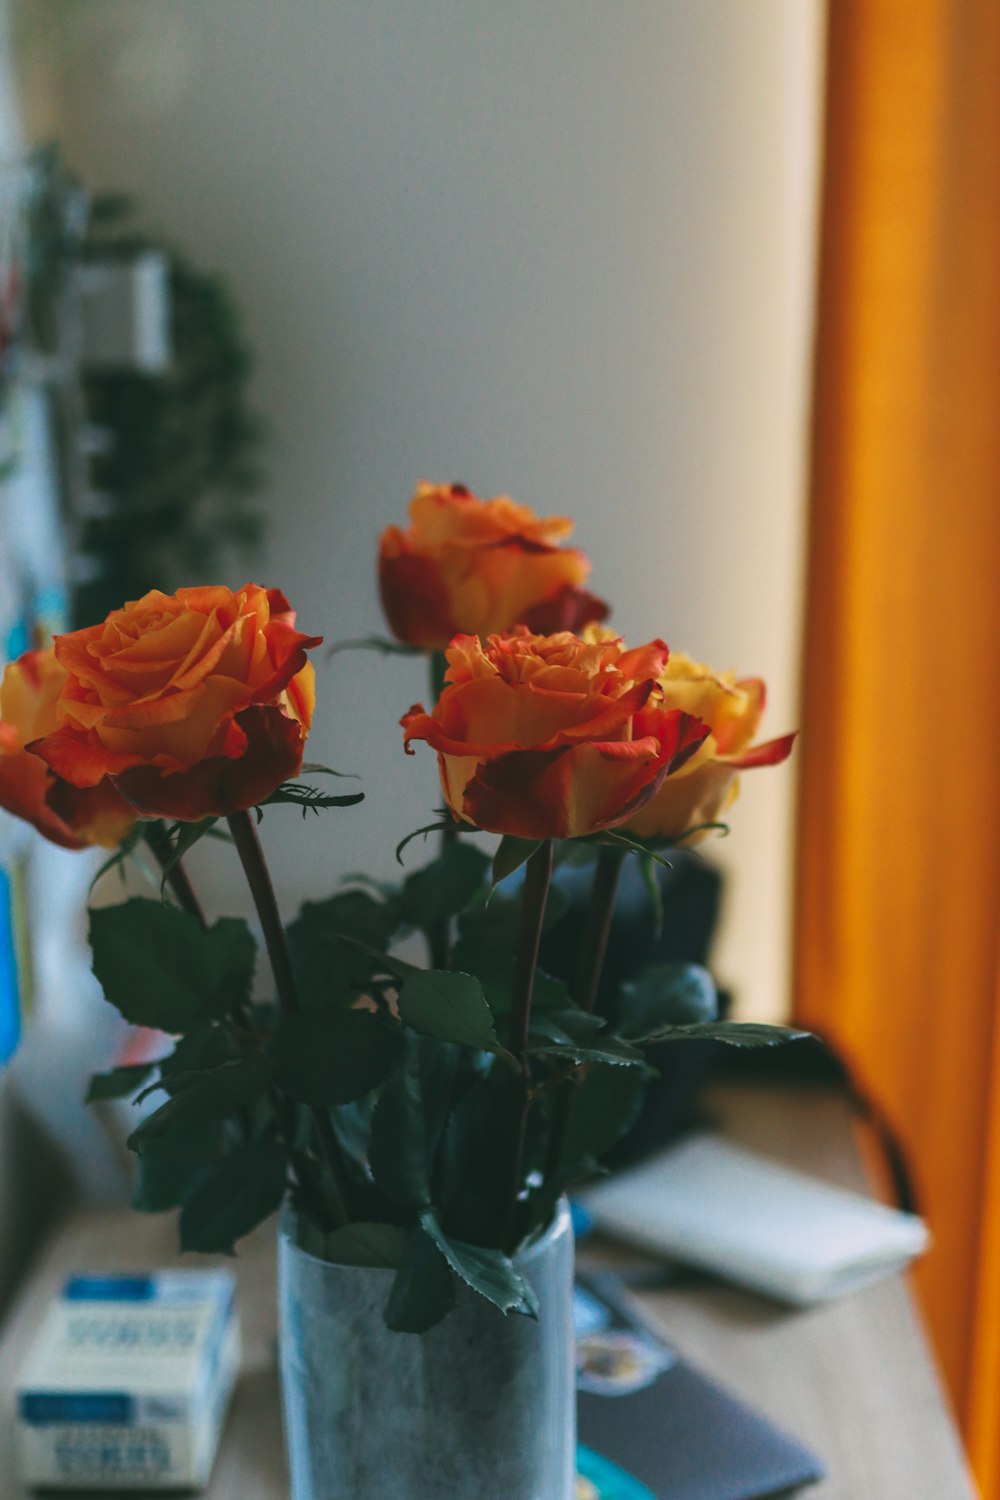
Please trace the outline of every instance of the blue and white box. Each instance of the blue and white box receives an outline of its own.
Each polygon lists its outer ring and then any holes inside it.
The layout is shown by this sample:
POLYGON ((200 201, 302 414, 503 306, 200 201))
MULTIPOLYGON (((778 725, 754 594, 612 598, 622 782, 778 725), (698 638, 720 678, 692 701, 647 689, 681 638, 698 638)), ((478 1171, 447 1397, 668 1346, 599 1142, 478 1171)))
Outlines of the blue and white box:
POLYGON ((240 1362, 240 1337, 234 1302, 234 1277, 222 1270, 184 1270, 148 1274, 78 1275, 70 1279, 46 1315, 18 1383, 18 1465, 21 1481, 27 1485, 108 1490, 201 1488, 208 1482, 240 1362))

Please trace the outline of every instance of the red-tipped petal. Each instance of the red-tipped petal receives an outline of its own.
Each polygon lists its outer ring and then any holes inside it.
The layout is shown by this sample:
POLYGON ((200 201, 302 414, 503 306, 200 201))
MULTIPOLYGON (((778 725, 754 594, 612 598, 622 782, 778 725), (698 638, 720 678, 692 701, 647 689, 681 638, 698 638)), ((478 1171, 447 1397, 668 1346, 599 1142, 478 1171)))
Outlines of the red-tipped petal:
POLYGON ((747 769, 780 764, 789 757, 797 736, 797 731, 757 745, 735 755, 719 755, 717 760, 735 769, 747 769))
POLYGON ((610 615, 610 605, 598 596, 580 587, 568 585, 551 599, 543 602, 526 611, 521 622, 532 632, 545 635, 568 631, 577 634, 588 624, 601 622, 610 615))
POLYGON ((110 848, 117 847, 136 821, 136 812, 115 789, 109 778, 105 778, 97 787, 79 788, 53 776, 46 795, 47 804, 62 823, 85 843, 110 848))
POLYGON ((392 632, 399 640, 418 648, 444 650, 457 628, 450 612, 449 600, 436 565, 424 557, 407 553, 390 558, 383 553, 379 558, 378 581, 382 605, 392 632))
POLYGON ((465 790, 464 812, 480 829, 534 839, 582 837, 625 821, 653 792, 667 770, 656 739, 642 741, 575 745, 551 751, 514 752, 481 765, 465 790))
POLYGON ((236 716, 237 727, 246 734, 246 750, 237 760, 222 756, 205 759, 190 771, 163 775, 153 767, 138 766, 113 778, 115 786, 136 810, 148 816, 168 817, 182 821, 199 821, 207 817, 220 817, 261 804, 281 783, 299 774, 306 737, 297 721, 275 706, 254 706, 236 716))

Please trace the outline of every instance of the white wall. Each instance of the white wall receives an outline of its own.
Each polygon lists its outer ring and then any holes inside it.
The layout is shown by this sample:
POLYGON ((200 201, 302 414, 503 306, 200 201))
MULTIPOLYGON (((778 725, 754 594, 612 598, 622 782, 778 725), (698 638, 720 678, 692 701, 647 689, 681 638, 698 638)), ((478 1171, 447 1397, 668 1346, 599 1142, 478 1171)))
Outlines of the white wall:
MULTIPOLYGON (((375 535, 402 511, 416 478, 461 479, 484 495, 504 489, 544 510, 571 513, 620 628, 635 640, 657 634, 718 664, 765 676, 771 685, 770 731, 794 726, 801 571, 803 439, 812 270, 814 154, 821 0, 282 0, 26 0, 32 130, 58 128, 71 161, 93 186, 135 190, 156 222, 207 264, 227 269, 245 302, 261 365, 256 394, 272 430, 270 546, 258 573, 289 591, 306 626, 337 638, 381 629, 372 580, 375 535)), ((286 905, 359 865, 388 874, 396 839, 423 821, 437 798, 429 759, 403 760, 395 720, 424 691, 413 663, 340 658, 323 675, 314 757, 365 774, 366 805, 303 827, 291 810, 269 816, 264 829, 286 905)), ((716 851, 733 875, 720 967, 757 1015, 780 1009, 786 992, 793 774, 787 769, 748 776, 730 840, 716 851)))

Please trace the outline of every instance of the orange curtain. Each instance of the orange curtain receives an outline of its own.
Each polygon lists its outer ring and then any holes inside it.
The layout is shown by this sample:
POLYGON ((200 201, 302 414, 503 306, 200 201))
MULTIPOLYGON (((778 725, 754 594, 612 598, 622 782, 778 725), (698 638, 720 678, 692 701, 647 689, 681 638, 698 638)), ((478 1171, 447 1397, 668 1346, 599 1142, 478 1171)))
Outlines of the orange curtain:
POLYGON ((984 1496, 1000 1500, 1000 817, 1000 0, 830 0, 827 95, 802 748, 796 989, 798 1018, 832 1035, 886 1109, 908 1149, 936 1245, 916 1276, 928 1323, 984 1496))

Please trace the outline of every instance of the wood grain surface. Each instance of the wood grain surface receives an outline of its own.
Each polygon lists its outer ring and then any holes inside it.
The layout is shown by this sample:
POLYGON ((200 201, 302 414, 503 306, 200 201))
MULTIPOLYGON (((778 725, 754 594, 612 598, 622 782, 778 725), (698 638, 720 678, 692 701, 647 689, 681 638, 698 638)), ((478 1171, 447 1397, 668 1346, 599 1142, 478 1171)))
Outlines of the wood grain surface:
MULTIPOLYGON (((904 1277, 894 1277, 821 1309, 794 1312, 693 1273, 682 1273, 662 1290, 642 1293, 642 1300, 684 1355, 811 1446, 828 1465, 829 1478, 798 1493, 812 1500, 973 1500, 975 1492, 904 1277)), ((274 1227, 269 1224, 244 1243, 235 1261, 244 1338, 244 1366, 208 1495, 210 1500, 286 1500, 275 1356, 274 1227)), ((51 1242, 0 1334, 0 1500, 24 1500, 12 1470, 11 1431, 17 1370, 46 1305, 72 1270, 139 1269, 176 1263, 174 1223, 118 1210, 75 1215, 51 1242)), ((834 1182, 863 1188, 860 1163, 845 1105, 833 1094, 728 1086, 709 1095, 708 1109, 732 1138, 834 1182)), ((609 1248, 605 1260, 621 1259, 609 1248)))

